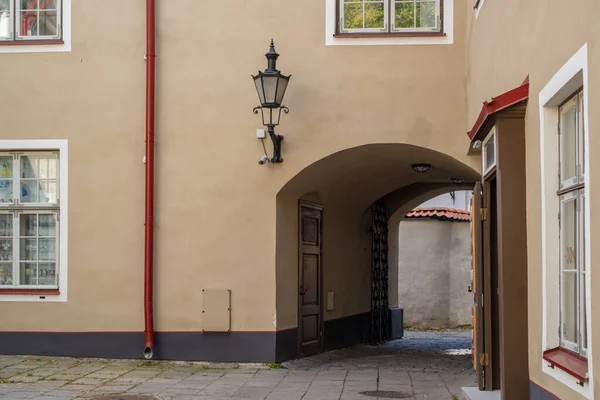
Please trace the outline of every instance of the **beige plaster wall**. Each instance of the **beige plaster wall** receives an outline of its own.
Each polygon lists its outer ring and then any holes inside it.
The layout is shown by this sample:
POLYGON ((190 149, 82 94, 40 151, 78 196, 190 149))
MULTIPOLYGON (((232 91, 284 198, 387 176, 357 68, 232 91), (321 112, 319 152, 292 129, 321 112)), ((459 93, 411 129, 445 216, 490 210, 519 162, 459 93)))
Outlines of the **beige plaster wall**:
MULTIPOLYGON (((542 281, 541 256, 541 187, 538 97, 540 91, 564 63, 586 43, 588 44, 589 70, 589 106, 594 107, 600 97, 600 78, 596 72, 600 66, 600 29, 597 20, 600 10, 600 3, 594 0, 583 0, 565 10, 564 3, 555 0, 505 1, 487 0, 482 8, 478 19, 474 20, 474 12, 469 12, 467 64, 468 123, 471 127, 481 109, 481 102, 517 86, 530 74, 530 95, 526 117, 526 134, 527 224, 529 316, 529 349, 530 379, 561 398, 578 399, 578 395, 542 372, 542 281)), ((600 146, 596 132, 600 119, 599 113, 589 110, 590 154, 594 154, 600 146)), ((592 307, 592 347, 600 346, 600 309, 592 307)), ((592 207, 590 218, 591 228, 591 246, 595 249, 600 225, 600 214, 592 207)), ((596 295, 600 289, 600 280, 592 278, 592 304, 597 303, 596 295)), ((593 157, 590 161, 590 174, 594 175, 600 168, 600 160, 593 157)), ((590 185, 586 194, 595 198, 600 195, 600 190, 595 184, 590 185)), ((596 374, 594 381, 596 398, 600 395, 600 383, 596 374)), ((593 362, 595 366, 600 365, 600 353, 594 351, 593 362)), ((592 267, 598 256, 592 251, 591 262, 592 267)))
MULTIPOLYGON (((232 330, 269 331, 295 325, 295 295, 276 316, 276 262, 297 272, 295 241, 279 239, 281 221, 296 223, 298 198, 341 177, 344 185, 333 186, 324 202, 345 200, 349 179, 359 178, 348 208, 332 212, 331 232, 343 233, 349 224, 356 229, 352 240, 360 248, 367 238, 360 229, 363 213, 375 199, 420 179, 410 175, 410 162, 428 154, 421 152, 366 152, 343 170, 323 170, 329 178, 275 199, 285 184, 313 163, 332 154, 369 143, 405 143, 438 151, 448 156, 431 158, 438 168, 427 179, 461 177, 471 180, 480 160, 466 155, 465 116, 465 13, 455 13, 455 44, 439 46, 371 46, 325 47, 325 8, 322 2, 277 2, 270 0, 243 2, 204 2, 183 0, 159 3, 158 24, 156 164, 156 330, 201 330, 201 288, 232 289, 232 330), (251 110, 258 103, 249 74, 265 67, 264 53, 272 36, 281 55, 279 66, 284 72, 294 74, 285 100, 292 112, 283 118, 280 132, 286 135, 283 150, 284 164, 259 167, 257 163, 263 149, 254 136, 254 130, 262 126, 251 110)), ((61 138, 69 140, 69 301, 65 303, 0 303, 4 329, 14 331, 142 331, 144 131, 145 16, 144 3, 106 0, 99 2, 73 2, 73 50, 69 53, 0 54, 0 76, 4 77, 0 103, 1 139, 61 138)), ((328 318, 365 309, 362 294, 356 300, 344 299, 328 318)), ((344 295, 361 290, 356 282, 331 282, 331 289, 344 295)), ((341 254, 335 272, 348 260, 359 265, 351 253, 341 254)), ((455 9, 463 9, 467 0, 455 0, 455 9)), ((363 279, 368 275, 361 269, 353 279, 363 279)), ((341 240, 331 234, 331 245, 341 240)), ((293 278, 282 287, 294 287, 293 278)))

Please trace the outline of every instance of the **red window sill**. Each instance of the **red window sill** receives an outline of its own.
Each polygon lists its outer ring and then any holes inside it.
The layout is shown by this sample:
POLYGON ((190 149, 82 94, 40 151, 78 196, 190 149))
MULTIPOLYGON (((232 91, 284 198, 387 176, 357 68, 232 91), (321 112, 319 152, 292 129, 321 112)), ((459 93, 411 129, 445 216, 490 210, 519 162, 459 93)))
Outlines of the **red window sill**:
POLYGON ((23 295, 60 295, 60 289, 0 289, 0 295, 10 295, 14 294, 23 295))
POLYGON ((390 32, 388 33, 342 33, 334 34, 334 38, 343 38, 341 39, 350 38, 375 38, 406 37, 442 37, 447 35, 442 32, 390 32))
POLYGON ((18 46, 39 45, 60 45, 64 44, 64 40, 15 40, 11 41, 0 41, 0 46, 18 46))
POLYGON ((588 367, 588 362, 586 358, 570 351, 559 347, 554 349, 548 350, 543 353, 543 359, 552 365, 552 367, 557 367, 578 379, 579 381, 583 382, 587 381, 588 367))

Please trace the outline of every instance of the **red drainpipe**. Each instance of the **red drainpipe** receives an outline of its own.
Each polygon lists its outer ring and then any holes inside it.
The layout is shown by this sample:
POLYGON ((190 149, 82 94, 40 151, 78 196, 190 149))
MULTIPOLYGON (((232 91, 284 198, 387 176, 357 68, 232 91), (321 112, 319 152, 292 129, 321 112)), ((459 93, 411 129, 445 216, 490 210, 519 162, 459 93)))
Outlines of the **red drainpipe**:
POLYGON ((155 79, 156 41, 155 0, 146 0, 146 34, 147 38, 146 61, 146 152, 145 175, 145 239, 144 262, 144 308, 145 328, 144 332, 145 338, 144 357, 148 359, 152 358, 154 353, 153 295, 154 236, 154 151, 155 103, 155 79))

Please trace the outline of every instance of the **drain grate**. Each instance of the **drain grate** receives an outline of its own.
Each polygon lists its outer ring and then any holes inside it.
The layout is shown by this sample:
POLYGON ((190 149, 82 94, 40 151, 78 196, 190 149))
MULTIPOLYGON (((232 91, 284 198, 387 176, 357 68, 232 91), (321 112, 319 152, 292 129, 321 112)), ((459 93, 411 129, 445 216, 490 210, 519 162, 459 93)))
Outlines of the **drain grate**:
POLYGON ((159 400, 157 397, 148 395, 134 394, 105 394, 107 395, 93 397, 88 400, 159 400))
POLYGON ((412 398, 414 394, 404 393, 406 392, 392 391, 367 391, 363 392, 360 392, 360 394, 371 397, 383 398, 398 399, 403 399, 412 398))

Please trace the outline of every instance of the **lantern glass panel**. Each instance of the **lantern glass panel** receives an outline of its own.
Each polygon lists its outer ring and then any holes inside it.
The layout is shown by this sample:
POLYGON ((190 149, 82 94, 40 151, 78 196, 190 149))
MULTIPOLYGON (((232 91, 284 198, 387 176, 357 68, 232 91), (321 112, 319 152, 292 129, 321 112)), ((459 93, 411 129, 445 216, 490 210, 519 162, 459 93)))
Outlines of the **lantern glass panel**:
POLYGON ((255 77, 254 76, 254 81, 258 96, 259 96, 259 100, 261 104, 265 103, 264 93, 263 88, 262 73, 259 73, 259 75, 255 77))
POLYGON ((271 104, 275 103, 276 97, 277 85, 278 79, 277 75, 268 76, 270 75, 263 75, 263 83, 264 87, 265 99, 264 103, 271 104))
POLYGON ((279 106, 283 101, 283 100, 287 86, 289 81, 289 77, 287 77, 280 75, 279 78, 279 82, 277 91, 276 102, 279 106))

